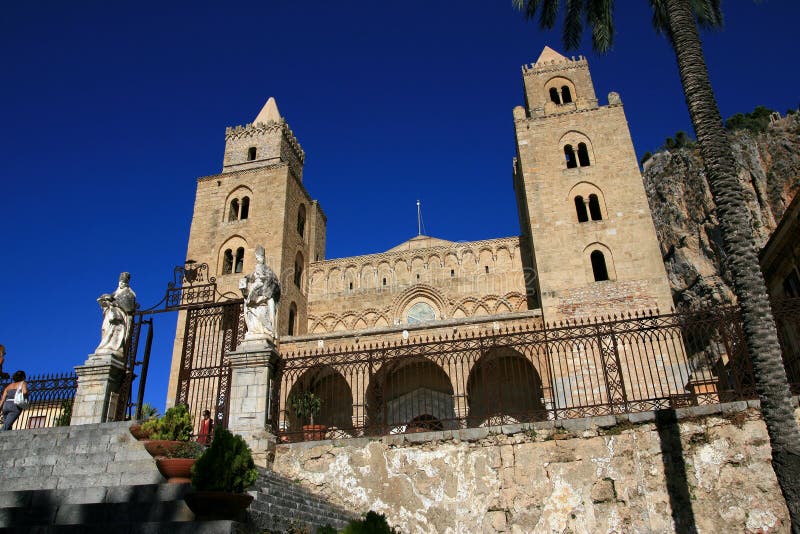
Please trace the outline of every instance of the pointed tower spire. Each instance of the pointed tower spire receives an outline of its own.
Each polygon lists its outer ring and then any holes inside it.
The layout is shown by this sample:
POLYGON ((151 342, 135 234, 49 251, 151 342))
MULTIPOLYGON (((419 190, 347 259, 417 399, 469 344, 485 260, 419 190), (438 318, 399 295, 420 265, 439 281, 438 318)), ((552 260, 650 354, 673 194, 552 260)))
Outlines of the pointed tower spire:
POLYGON ((554 50, 548 46, 545 46, 539 57, 536 61, 536 65, 543 62, 549 62, 556 61, 558 62, 567 60, 567 58, 554 50))
POLYGON ((276 122, 280 122, 280 116, 276 102, 274 97, 270 97, 253 122, 253 124, 263 123, 266 124, 271 121, 276 122))

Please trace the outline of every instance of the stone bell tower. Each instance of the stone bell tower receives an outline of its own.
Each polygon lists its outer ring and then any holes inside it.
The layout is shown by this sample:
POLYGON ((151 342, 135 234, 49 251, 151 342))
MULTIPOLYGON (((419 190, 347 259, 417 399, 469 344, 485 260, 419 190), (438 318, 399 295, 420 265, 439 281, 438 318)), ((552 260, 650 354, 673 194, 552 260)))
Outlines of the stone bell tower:
MULTIPOLYGON (((304 334, 307 326, 307 269, 309 262, 324 258, 326 218, 317 201, 312 199, 302 182, 305 153, 284 118, 280 115, 274 98, 270 98, 251 124, 226 128, 222 173, 198 178, 194 207, 186 259, 208 264, 210 276, 216 277, 219 291, 234 298, 240 298, 239 280, 254 269, 256 246, 263 245, 267 262, 280 279, 282 294, 276 319, 279 336, 304 334)), ((175 390, 184 335, 185 314, 181 312, 178 322, 169 388, 170 396, 175 390)))
POLYGON ((514 108, 517 154, 514 166, 514 183, 524 240, 529 242, 532 253, 529 261, 535 271, 544 318, 548 322, 656 309, 667 312, 672 305, 671 293, 620 96, 609 92, 607 105, 599 106, 585 57, 568 59, 546 46, 537 61, 522 67, 526 105, 514 108))

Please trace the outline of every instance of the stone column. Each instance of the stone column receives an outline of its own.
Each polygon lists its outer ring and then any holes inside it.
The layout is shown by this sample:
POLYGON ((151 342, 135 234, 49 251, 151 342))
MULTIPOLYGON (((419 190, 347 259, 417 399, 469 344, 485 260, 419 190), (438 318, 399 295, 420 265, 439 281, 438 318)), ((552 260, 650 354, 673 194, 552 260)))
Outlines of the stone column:
POLYGON ((276 347, 270 340, 252 340, 241 343, 234 352, 227 353, 232 370, 229 405, 228 430, 243 437, 251 449, 256 464, 265 467, 269 466, 275 447, 276 438, 272 429, 267 426, 274 410, 271 404, 273 396, 275 368, 279 357, 276 347))
POLYGON ((101 355, 91 354, 84 365, 75 367, 78 378, 78 386, 74 400, 70 425, 77 425, 101 423, 113 420, 117 405, 122 380, 125 374, 125 367, 123 362, 111 355, 105 354, 101 355))

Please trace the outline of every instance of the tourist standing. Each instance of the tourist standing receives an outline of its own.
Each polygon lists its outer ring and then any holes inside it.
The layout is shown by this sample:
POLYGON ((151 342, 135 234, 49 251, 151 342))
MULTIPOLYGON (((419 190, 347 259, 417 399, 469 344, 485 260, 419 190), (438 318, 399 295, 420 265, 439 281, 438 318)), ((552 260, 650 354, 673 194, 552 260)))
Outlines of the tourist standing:
POLYGON ((17 390, 21 389, 24 395, 28 396, 28 387, 25 381, 26 377, 24 371, 18 371, 14 373, 12 379, 14 381, 5 388, 0 399, 0 405, 2 405, 3 424, 0 430, 10 430, 14 422, 18 417, 22 410, 15 402, 15 397, 17 390))
POLYGON ((213 421, 210 416, 211 415, 209 410, 204 410, 202 414, 202 419, 200 423, 200 428, 198 433, 197 442, 203 445, 210 445, 213 432, 213 421))

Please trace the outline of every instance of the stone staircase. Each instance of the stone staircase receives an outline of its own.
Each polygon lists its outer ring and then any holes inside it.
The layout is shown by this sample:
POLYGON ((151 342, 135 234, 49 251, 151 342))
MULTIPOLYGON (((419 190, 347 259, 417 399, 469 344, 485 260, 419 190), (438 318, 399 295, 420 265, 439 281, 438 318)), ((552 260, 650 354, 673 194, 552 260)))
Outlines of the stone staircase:
POLYGON ((328 524, 339 528, 354 516, 331 505, 290 481, 263 470, 253 491, 256 498, 250 508, 248 524, 229 521, 196 521, 182 498, 191 489, 189 484, 166 484, 154 461, 144 448, 129 432, 130 421, 68 427, 0 432, 0 532, 29 533, 160 533, 171 534, 194 533, 209 534, 228 533, 247 534, 268 529, 272 532, 282 532, 294 525, 313 527, 328 524))
POLYGON ((294 527, 306 530, 312 533, 319 527, 329 525, 340 530, 351 520, 358 518, 358 515, 343 509, 316 495, 305 489, 298 484, 269 470, 259 468, 259 476, 254 486, 256 491, 255 498, 249 509, 250 521, 261 529, 272 533, 285 532, 294 527))

